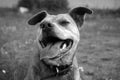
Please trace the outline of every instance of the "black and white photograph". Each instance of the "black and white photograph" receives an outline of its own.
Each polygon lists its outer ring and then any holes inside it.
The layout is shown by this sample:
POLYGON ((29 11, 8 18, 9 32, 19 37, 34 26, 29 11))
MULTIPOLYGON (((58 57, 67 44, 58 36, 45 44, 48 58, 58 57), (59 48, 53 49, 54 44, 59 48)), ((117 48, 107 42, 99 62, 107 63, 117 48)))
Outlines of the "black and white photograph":
POLYGON ((0 80, 120 80, 120 0, 0 0, 0 80))

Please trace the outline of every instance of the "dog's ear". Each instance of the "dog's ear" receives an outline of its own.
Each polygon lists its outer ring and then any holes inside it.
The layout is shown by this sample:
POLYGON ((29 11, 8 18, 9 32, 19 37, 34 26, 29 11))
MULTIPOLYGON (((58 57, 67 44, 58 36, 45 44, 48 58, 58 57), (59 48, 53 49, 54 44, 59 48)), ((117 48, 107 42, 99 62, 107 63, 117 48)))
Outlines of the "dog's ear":
POLYGON ((47 16, 47 12, 45 11, 41 11, 43 12, 40 12, 36 14, 31 18, 28 20, 28 24, 31 25, 35 25, 40 22, 47 16))
POLYGON ((76 23, 78 27, 79 25, 81 27, 84 21, 84 17, 86 13, 88 14, 92 14, 92 11, 90 9, 83 7, 79 7, 72 9, 69 13, 69 14, 73 19, 76 23))

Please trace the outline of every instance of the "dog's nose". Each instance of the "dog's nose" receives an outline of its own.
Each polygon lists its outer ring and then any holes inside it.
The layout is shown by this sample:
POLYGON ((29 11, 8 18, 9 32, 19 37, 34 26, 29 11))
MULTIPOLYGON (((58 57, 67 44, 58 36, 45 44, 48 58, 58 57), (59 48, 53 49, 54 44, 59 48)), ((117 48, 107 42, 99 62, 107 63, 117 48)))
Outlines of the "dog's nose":
POLYGON ((40 27, 43 29, 48 29, 53 27, 53 25, 49 22, 44 22, 40 24, 40 27))

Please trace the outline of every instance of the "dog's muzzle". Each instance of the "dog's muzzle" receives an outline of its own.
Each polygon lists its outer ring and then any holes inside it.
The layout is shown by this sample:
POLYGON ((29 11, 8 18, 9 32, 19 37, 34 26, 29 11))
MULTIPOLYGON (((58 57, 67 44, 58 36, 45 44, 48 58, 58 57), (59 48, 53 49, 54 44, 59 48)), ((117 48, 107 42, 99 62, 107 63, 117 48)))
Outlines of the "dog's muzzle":
POLYGON ((61 74, 65 73, 69 71, 72 64, 73 63, 65 63, 62 59, 63 57, 67 55, 69 51, 72 47, 73 43, 73 40, 69 38, 65 39, 62 39, 58 36, 57 36, 53 30, 54 26, 51 26, 53 25, 46 23, 48 24, 43 25, 42 23, 42 33, 41 37, 42 36, 39 40, 39 45, 41 46, 42 50, 41 49, 40 59, 44 61, 44 62, 49 68, 57 73, 61 74))
POLYGON ((57 37, 53 36, 47 36, 49 37, 45 37, 41 40, 39 40, 39 42, 43 49, 45 48, 49 48, 47 47, 52 48, 52 46, 58 45, 56 46, 59 51, 64 52, 65 52, 71 48, 72 46, 73 41, 70 39, 63 40, 57 37))
POLYGON ((54 27, 51 23, 47 22, 44 22, 40 25, 42 29, 42 33, 41 36, 42 36, 39 40, 39 44, 41 45, 42 49, 43 52, 44 50, 43 54, 44 52, 45 54, 45 50, 50 52, 47 53, 46 51, 46 55, 44 54, 45 55, 40 57, 42 58, 46 58, 44 57, 54 59, 60 57, 64 55, 64 53, 65 53, 69 50, 70 50, 73 44, 73 40, 69 38, 63 39, 60 38, 54 31, 54 27))

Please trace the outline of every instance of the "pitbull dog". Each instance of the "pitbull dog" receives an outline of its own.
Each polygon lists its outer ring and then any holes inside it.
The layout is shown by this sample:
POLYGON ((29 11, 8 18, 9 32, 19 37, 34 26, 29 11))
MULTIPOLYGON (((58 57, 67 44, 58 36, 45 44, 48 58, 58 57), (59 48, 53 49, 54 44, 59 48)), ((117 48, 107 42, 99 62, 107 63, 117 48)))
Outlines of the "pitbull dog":
POLYGON ((26 80, 81 80, 78 66, 76 56, 75 58, 75 53, 78 43, 80 39, 80 35, 79 31, 84 21, 84 17, 86 13, 89 14, 93 13, 92 12, 90 9, 83 7, 78 7, 73 9, 68 13, 61 14, 55 15, 51 15, 45 11, 43 11, 33 16, 28 22, 29 25, 38 26, 37 45, 38 43, 39 52, 33 56, 27 75, 25 79, 26 80))

